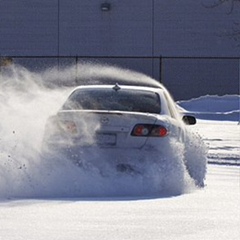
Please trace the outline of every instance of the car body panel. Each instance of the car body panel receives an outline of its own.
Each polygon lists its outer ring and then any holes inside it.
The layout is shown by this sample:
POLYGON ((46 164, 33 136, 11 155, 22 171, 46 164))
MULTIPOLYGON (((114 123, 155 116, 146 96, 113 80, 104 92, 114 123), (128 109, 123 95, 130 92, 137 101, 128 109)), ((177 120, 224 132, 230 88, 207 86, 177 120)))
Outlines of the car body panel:
MULTIPOLYGON (((71 156, 74 162, 80 165, 90 156, 94 159, 94 164, 101 165, 100 161, 110 161, 119 171, 133 169, 138 169, 136 162, 140 163, 143 161, 160 161, 169 152, 174 153, 175 149, 170 150, 173 142, 180 144, 183 149, 190 144, 191 140, 188 127, 184 121, 175 104, 167 90, 163 87, 156 88, 152 87, 117 85, 97 85, 81 86, 74 89, 63 106, 56 114, 48 119, 45 130, 43 145, 44 151, 64 152, 71 156), (165 130, 164 135, 152 133, 156 126, 165 130), (135 127, 140 125, 144 130, 139 135, 134 132, 135 127), (149 101, 149 113, 147 108, 143 107, 145 101, 149 101), (124 100, 121 106, 116 104, 124 100), (80 105, 73 102, 77 100, 80 105), (83 103, 85 99, 88 103, 83 103), (159 104, 159 106, 154 106, 154 104, 159 104)), ((195 177, 195 181, 202 185, 204 177, 204 170, 202 170, 203 175, 195 177)), ((188 169, 193 168, 187 164, 191 162, 183 156, 181 162, 188 169)), ((200 169, 205 169, 204 161, 199 163, 200 169)), ((193 118, 184 117, 191 120, 188 124, 194 124, 193 118)), ((182 149, 182 156, 186 152, 182 149)), ((195 150, 189 147, 185 149, 195 150)), ((195 172, 193 174, 189 172, 190 175, 194 176, 195 172)), ((190 153, 185 156, 192 156, 190 153)))
MULTIPOLYGON (((98 145, 102 147, 121 148, 142 148, 149 137, 141 137, 131 136, 131 133, 135 125, 140 124, 157 124, 165 126, 170 131, 170 124, 169 124, 166 116, 161 117, 153 114, 147 114, 127 112, 122 113, 114 112, 102 112, 84 111, 78 110, 80 111, 61 111, 54 117, 52 119, 51 128, 49 125, 48 135, 53 135, 49 137, 48 141, 53 143, 59 140, 58 145, 62 140, 63 144, 85 146, 98 145), (56 124, 59 130, 52 129, 56 124), (74 125, 74 130, 72 130, 70 125, 74 125), (68 128, 64 125, 68 123, 68 128), (53 130, 54 134, 49 133, 53 130)), ((171 132, 175 129, 172 127, 171 132)))

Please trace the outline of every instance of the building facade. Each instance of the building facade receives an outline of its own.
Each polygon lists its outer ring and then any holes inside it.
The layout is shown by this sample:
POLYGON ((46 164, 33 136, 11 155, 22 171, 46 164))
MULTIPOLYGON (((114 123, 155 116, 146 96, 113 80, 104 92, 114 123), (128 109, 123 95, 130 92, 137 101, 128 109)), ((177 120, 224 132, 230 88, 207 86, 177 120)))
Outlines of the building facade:
POLYGON ((187 99, 208 94, 239 94, 240 68, 240 1, 204 0, 115 0, 21 0, 0 0, 0 56, 11 56, 17 59, 21 64, 30 65, 29 62, 46 67, 56 64, 64 57, 64 63, 74 64, 76 59, 111 64, 145 73, 166 85, 172 93, 175 99, 187 99))

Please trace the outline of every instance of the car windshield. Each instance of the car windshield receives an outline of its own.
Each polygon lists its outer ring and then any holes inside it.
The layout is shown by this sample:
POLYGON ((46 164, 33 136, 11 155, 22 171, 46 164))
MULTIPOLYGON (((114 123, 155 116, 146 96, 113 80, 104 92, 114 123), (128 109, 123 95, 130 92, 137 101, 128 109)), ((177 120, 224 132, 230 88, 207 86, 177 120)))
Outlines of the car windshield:
POLYGON ((66 102, 63 106, 62 110, 75 110, 79 109, 90 110, 97 110, 120 111, 142 112, 147 113, 160 113, 160 102, 159 95, 156 93, 144 90, 126 89, 115 90, 113 89, 103 89, 79 89, 72 93, 66 102))

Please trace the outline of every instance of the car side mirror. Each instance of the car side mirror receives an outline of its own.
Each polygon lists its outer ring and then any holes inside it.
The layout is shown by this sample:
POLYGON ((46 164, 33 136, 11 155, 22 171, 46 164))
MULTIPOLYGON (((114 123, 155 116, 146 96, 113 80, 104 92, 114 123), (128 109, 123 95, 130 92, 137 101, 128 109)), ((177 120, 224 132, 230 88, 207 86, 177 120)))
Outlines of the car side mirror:
POLYGON ((182 118, 183 122, 187 125, 193 125, 197 123, 195 122, 197 122, 195 117, 193 116, 188 115, 184 115, 182 118))

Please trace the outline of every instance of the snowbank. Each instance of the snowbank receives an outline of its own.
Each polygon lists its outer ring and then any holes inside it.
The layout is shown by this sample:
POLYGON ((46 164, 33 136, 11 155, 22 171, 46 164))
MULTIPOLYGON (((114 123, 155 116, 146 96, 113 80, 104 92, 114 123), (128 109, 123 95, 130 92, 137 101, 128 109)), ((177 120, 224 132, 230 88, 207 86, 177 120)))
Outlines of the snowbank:
POLYGON ((202 119, 210 120, 229 121, 240 121, 240 95, 229 95, 219 96, 215 95, 209 96, 211 95, 207 95, 201 97, 185 101, 178 101, 177 104, 182 108, 196 116, 197 118, 202 119))

